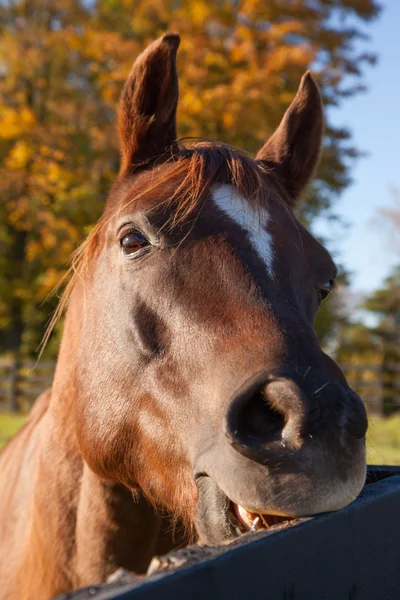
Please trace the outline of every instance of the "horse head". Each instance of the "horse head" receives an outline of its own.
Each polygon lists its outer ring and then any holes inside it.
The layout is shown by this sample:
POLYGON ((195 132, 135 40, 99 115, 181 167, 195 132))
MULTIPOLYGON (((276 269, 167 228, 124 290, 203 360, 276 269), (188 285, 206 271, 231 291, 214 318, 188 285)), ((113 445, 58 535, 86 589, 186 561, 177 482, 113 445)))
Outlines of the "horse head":
POLYGON ((89 467, 100 476, 119 483, 195 526, 201 542, 217 544, 279 518, 296 517, 340 509, 356 498, 365 481, 365 437, 367 422, 364 406, 334 361, 322 351, 312 325, 320 303, 333 288, 337 270, 329 253, 295 217, 296 202, 310 180, 318 161, 323 133, 323 114, 320 93, 312 76, 307 72, 279 127, 253 159, 221 143, 203 142, 186 145, 177 141, 176 124, 178 89, 176 62, 179 36, 168 33, 148 47, 135 63, 122 92, 119 116, 122 165, 101 219, 83 247, 72 287, 63 344, 64 352, 74 352, 74 386, 76 393, 72 408, 81 451, 89 467))

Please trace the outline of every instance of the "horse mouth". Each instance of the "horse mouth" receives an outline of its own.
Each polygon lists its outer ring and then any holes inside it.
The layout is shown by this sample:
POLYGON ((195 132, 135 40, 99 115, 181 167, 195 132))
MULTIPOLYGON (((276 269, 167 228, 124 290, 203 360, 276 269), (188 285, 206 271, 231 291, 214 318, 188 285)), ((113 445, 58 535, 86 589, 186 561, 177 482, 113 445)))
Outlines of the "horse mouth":
POLYGON ((276 514, 276 510, 271 506, 271 510, 267 509, 269 502, 262 502, 259 510, 249 507, 245 508, 242 504, 236 503, 224 493, 216 482, 210 477, 203 473, 196 478, 198 490, 198 498, 195 524, 200 545, 217 546, 232 541, 243 535, 267 530, 280 526, 290 526, 298 518, 293 515, 276 514))
POLYGON ((230 502, 228 510, 228 519, 230 524, 238 536, 242 535, 243 533, 254 532, 262 530, 266 530, 273 526, 284 524, 294 521, 292 517, 275 515, 264 513, 263 514, 251 512, 239 505, 232 502, 230 502))

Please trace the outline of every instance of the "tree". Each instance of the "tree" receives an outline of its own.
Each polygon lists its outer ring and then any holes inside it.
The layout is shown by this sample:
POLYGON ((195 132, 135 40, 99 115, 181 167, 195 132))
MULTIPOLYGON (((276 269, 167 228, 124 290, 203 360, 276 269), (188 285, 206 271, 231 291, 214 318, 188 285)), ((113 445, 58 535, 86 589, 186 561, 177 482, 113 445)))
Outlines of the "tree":
MULTIPOLYGON (((82 0, 12 0, 0 4, 0 190, 2 201, 0 209, 0 345, 28 353, 34 352, 48 314, 56 300, 43 308, 42 302, 65 269, 67 258, 85 233, 85 228, 96 221, 119 163, 114 123, 115 108, 122 83, 134 58, 144 46, 166 30, 177 30, 183 35, 178 65, 181 77, 180 136, 208 136, 255 152, 272 132, 295 93, 301 75, 310 65, 319 80, 326 106, 338 105, 342 99, 361 90, 364 65, 375 62, 372 54, 357 50, 365 37, 362 25, 375 20, 381 8, 377 0, 255 0, 207 2, 203 0, 99 0, 95 3, 82 0)), ((346 130, 334 127, 328 122, 322 159, 317 180, 301 207, 303 221, 311 222, 314 216, 331 208, 335 196, 348 185, 351 160, 357 153, 346 130)))
POLYGON ((380 376, 380 383, 379 398, 375 398, 375 407, 383 408, 384 414, 389 414, 400 408, 400 266, 397 266, 386 280, 381 288, 373 292, 359 304, 360 308, 374 315, 376 323, 373 327, 361 322, 355 322, 350 320, 341 328, 338 336, 335 357, 339 364, 346 366, 348 378, 358 381, 358 390, 365 399, 370 395, 371 387, 378 390, 377 379, 379 370, 380 376), (363 367, 361 373, 359 366, 363 367), (365 388, 366 383, 370 388, 365 388))
POLYGON ((400 408, 400 265, 394 269, 392 274, 386 279, 383 287, 375 292, 365 301, 364 306, 367 310, 377 315, 378 319, 378 325, 373 329, 374 335, 378 338, 380 345, 382 357, 382 376, 384 392, 383 397, 384 412, 388 414, 400 408))

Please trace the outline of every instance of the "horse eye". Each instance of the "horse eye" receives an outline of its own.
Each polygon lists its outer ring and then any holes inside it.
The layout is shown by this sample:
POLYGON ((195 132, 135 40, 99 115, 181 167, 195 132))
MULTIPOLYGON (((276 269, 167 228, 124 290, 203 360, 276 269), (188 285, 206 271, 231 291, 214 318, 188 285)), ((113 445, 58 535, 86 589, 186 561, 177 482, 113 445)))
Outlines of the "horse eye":
POLYGON ((147 239, 143 234, 138 231, 132 231, 127 234, 121 239, 120 243, 122 248, 125 255, 131 255, 137 252, 143 248, 149 245, 149 241, 147 239))
POLYGON ((328 295, 333 288, 335 283, 333 279, 331 279, 323 284, 323 285, 319 290, 319 301, 322 302, 328 295))

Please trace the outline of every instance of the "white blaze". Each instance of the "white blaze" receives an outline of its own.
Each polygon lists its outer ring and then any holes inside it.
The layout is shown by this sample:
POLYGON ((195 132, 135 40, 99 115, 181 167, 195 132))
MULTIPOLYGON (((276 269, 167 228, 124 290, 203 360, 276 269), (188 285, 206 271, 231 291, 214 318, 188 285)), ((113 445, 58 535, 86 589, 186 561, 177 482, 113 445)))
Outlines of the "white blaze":
POLYGON ((269 216, 266 210, 260 207, 256 209, 230 185, 224 184, 213 191, 213 199, 220 210, 222 211, 243 229, 247 232, 249 240, 258 255, 262 260, 266 266, 269 276, 273 279, 273 251, 272 236, 266 229, 269 220, 269 216))

